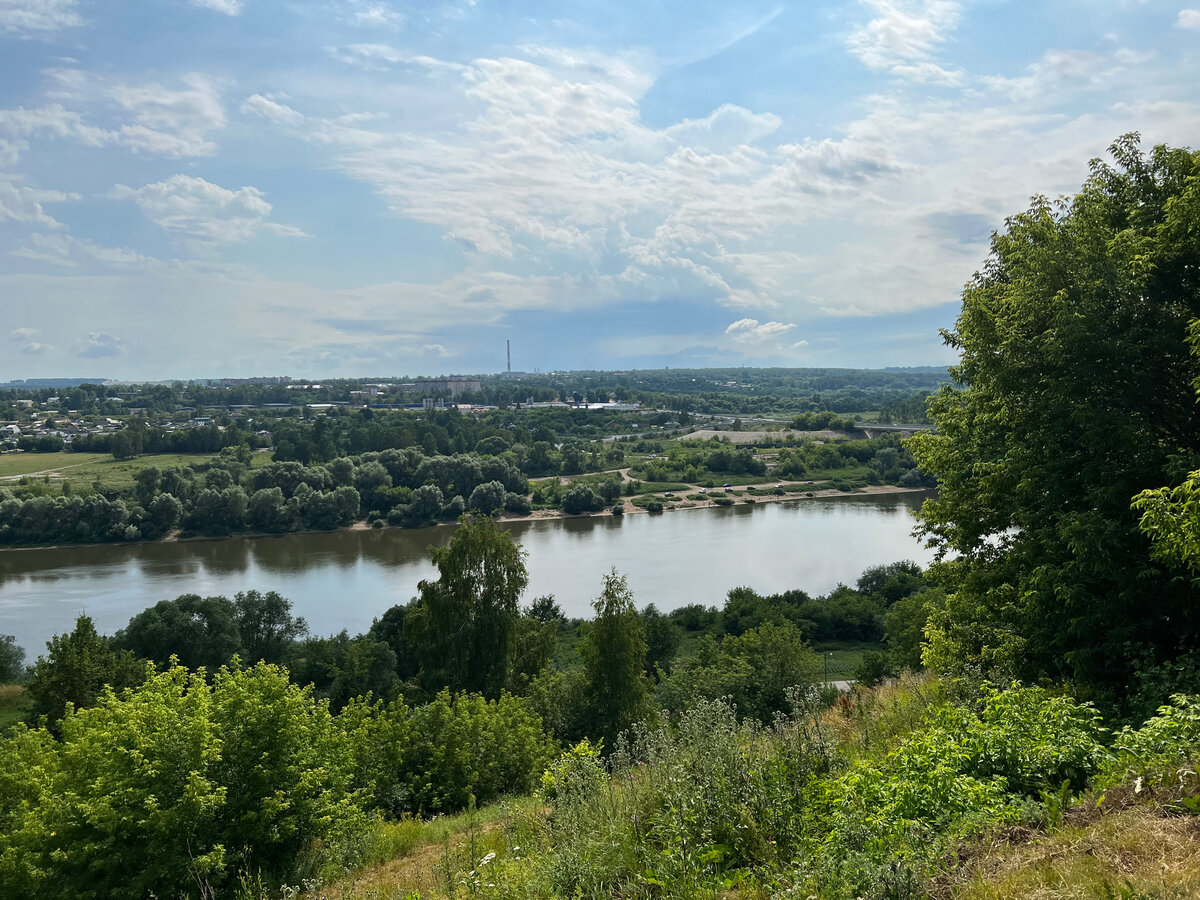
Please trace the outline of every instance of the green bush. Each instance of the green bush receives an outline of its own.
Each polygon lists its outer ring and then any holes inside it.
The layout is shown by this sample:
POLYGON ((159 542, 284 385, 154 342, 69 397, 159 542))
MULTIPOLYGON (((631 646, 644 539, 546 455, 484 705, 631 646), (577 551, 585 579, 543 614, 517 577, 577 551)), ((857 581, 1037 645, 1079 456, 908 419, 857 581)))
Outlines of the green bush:
POLYGON ((1105 762, 1098 781, 1103 787, 1131 781, 1139 787, 1169 785, 1185 786, 1194 776, 1192 766, 1200 760, 1200 696, 1177 694, 1170 697, 1170 703, 1161 707, 1157 714, 1136 730, 1126 727, 1115 735, 1111 755, 1105 762))
POLYGON ((328 864, 341 864, 352 856, 353 836, 367 824, 350 786, 351 746, 323 703, 315 701, 310 691, 291 684, 284 669, 264 664, 249 669, 223 668, 210 680, 176 665, 120 697, 109 691, 96 707, 67 714, 59 743, 45 731, 20 728, 0 748, 0 895, 49 897, 202 896, 225 893, 243 872, 263 876, 272 884, 309 877, 328 864))
POLYGON ((821 896, 923 897, 920 886, 952 841, 1021 820, 1043 795, 1081 789, 1104 759, 1098 713, 1091 707, 1040 689, 1015 686, 1005 691, 985 687, 982 698, 972 706, 937 706, 926 712, 925 722, 882 760, 862 759, 838 778, 824 784, 815 799, 815 814, 809 825, 809 852, 797 874, 804 883, 823 886, 821 896))
POLYGON ((542 729, 541 720, 525 701, 505 693, 492 702, 477 694, 452 694, 443 690, 430 704, 412 709, 401 700, 388 705, 363 699, 350 704, 339 718, 356 749, 355 782, 369 796, 369 805, 390 816, 453 812, 506 795, 531 792, 557 747, 542 729))

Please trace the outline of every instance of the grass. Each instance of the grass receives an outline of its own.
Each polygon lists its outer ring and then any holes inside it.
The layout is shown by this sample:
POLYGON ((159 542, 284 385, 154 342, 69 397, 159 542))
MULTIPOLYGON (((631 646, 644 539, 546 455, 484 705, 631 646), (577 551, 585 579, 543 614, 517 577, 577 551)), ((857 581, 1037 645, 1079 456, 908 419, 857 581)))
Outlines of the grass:
MULTIPOLYGON (((1093 821, 1064 825, 1045 833, 1014 831, 995 836, 991 841, 964 849, 967 865, 942 877, 931 894, 935 900, 1055 900, 1066 897, 1081 900, 1170 900, 1200 897, 1200 822, 1194 817, 1171 815, 1153 807, 1139 806, 1101 814, 1093 821)), ((1091 818, 1097 813, 1079 808, 1076 818, 1091 818)))
MULTIPOLYGON (((133 485, 136 471, 151 465, 162 469, 176 466, 183 467, 206 464, 215 458, 215 454, 172 454, 148 455, 126 460, 117 460, 108 454, 63 452, 59 453, 13 453, 0 455, 0 478, 50 472, 51 484, 58 485, 65 481, 70 482, 73 490, 88 490, 94 482, 99 481, 110 487, 126 489, 133 485)), ((255 453, 251 458, 251 468, 263 467, 271 462, 271 453, 255 453)), ((0 481, 0 486, 17 487, 21 479, 0 481)))
POLYGON ((11 452, 0 454, 0 478, 27 475, 49 471, 55 471, 68 467, 93 464, 105 460, 112 460, 111 455, 106 453, 83 453, 61 452, 46 453, 26 452, 11 452))
POLYGON ((32 701, 24 687, 17 684, 0 684, 0 735, 5 734, 14 725, 25 720, 32 706, 32 701))
POLYGON ((436 891, 438 896, 449 896, 461 890, 458 881, 463 873, 474 869, 489 852, 501 858, 509 852, 509 844, 502 826, 515 815, 540 813, 540 799, 525 797, 426 821, 411 819, 381 823, 370 839, 364 868, 340 881, 305 896, 360 898, 366 900, 407 900, 416 892, 425 897, 436 891))

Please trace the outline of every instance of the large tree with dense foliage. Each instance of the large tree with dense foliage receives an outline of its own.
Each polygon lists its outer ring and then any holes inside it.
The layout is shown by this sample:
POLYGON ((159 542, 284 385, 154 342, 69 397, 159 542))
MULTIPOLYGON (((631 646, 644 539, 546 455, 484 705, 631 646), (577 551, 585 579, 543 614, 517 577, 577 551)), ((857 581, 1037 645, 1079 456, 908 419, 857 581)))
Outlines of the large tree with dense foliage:
POLYGON ((529 580, 524 560, 526 555, 507 531, 500 530, 491 519, 463 517, 447 548, 433 548, 430 555, 439 572, 438 580, 419 582, 419 600, 404 618, 404 633, 420 660, 419 680, 425 689, 434 692, 442 688, 482 693, 489 698, 498 697, 507 676, 510 636, 519 612, 518 601, 529 580))
POLYGON ((1200 460, 1200 412, 1190 386, 1199 369, 1186 344, 1188 324, 1200 311, 1200 153, 1160 146, 1144 154, 1131 134, 1110 148, 1116 165, 1095 160, 1083 189, 1072 199, 1037 199, 993 237, 990 257, 964 290, 962 311, 946 342, 961 353, 961 362, 930 406, 939 433, 919 435, 908 442, 922 470, 940 478, 941 493, 921 510, 921 531, 949 559, 939 567, 951 594, 930 616, 926 661, 941 667, 983 666, 1019 675, 1073 680, 1109 695, 1122 694, 1134 671, 1175 657, 1200 643, 1200 588, 1155 559, 1130 501, 1145 488, 1175 483, 1200 460))

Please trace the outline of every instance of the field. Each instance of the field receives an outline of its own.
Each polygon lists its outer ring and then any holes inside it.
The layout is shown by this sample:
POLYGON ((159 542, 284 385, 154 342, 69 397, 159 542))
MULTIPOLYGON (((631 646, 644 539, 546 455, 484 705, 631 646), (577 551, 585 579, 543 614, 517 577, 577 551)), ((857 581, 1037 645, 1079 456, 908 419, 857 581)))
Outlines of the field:
MULTIPOLYGON (((88 488, 97 481, 116 488, 128 488, 132 486, 135 473, 145 466, 155 466, 161 469, 176 466, 188 466, 207 463, 214 458, 214 454, 174 454, 148 455, 126 460, 117 460, 107 453, 74 453, 70 452, 44 453, 25 452, 0 454, 0 486, 15 486, 23 477, 38 478, 48 477, 55 485, 69 480, 73 489, 88 488)), ((270 453, 255 453, 252 459, 252 467, 256 468, 268 464, 271 460, 270 453)))

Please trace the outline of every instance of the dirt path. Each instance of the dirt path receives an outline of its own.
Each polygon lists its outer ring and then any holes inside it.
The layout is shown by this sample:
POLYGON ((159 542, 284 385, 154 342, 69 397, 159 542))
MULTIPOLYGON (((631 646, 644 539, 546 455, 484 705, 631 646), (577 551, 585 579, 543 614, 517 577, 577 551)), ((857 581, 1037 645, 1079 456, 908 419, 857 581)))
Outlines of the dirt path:
POLYGON ((69 469, 92 464, 93 460, 88 462, 76 463, 39 471, 14 475, 0 476, 0 481, 13 481, 25 478, 31 478, 60 475, 61 472, 69 469))

